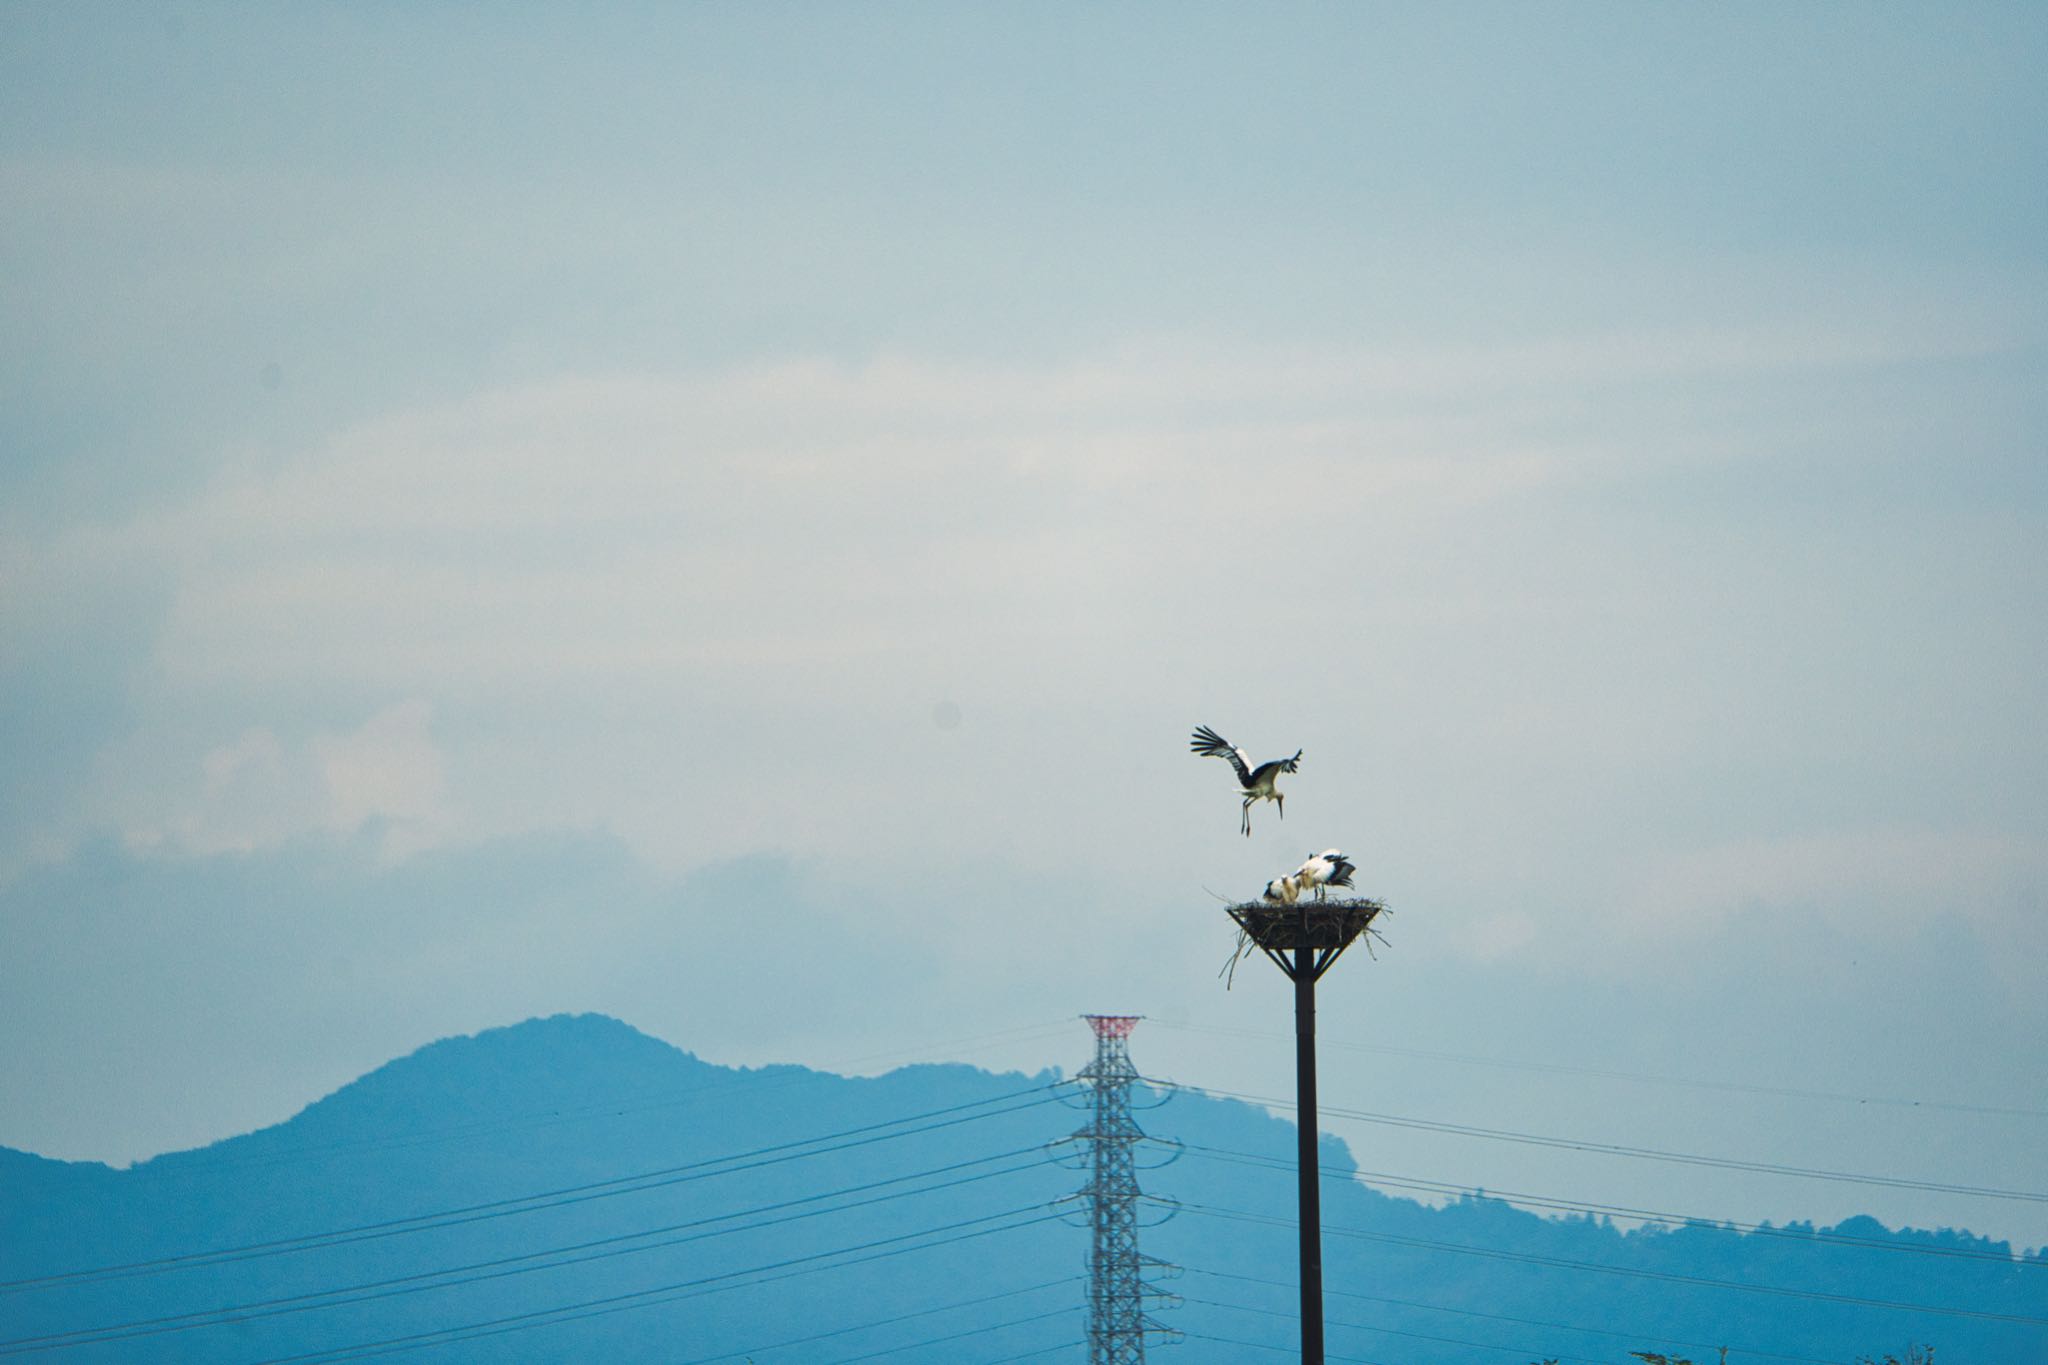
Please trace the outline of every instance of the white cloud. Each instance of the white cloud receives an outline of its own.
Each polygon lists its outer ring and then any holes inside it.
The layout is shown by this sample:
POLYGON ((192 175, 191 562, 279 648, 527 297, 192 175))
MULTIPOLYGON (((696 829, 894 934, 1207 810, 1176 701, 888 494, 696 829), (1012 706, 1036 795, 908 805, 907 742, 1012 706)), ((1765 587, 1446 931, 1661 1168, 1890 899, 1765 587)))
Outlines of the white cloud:
POLYGON ((1114 633, 1121 614, 1246 557, 1254 530, 1372 510, 1381 519, 1431 515, 1568 478, 1577 455, 1494 430, 1424 438, 1382 387, 1359 388, 1371 364, 1324 370, 1314 394, 1331 412, 1306 427, 1295 417, 1230 410, 1253 402, 1260 374, 1290 393, 1307 383, 1285 359, 1233 366, 1134 356, 1036 372, 962 370, 887 360, 859 370, 804 362, 691 379, 573 380, 390 418, 348 431, 283 468, 242 467, 193 504, 106 535, 168 562, 178 587, 161 657, 173 685, 355 686, 367 694, 607 680, 718 678, 722 685, 775 689, 799 671, 907 652, 961 659, 1043 651, 1075 632, 1114 633))
POLYGON ((1671 854, 1645 870, 1628 899, 1644 916, 1669 925, 1712 926, 1756 904, 1798 904, 1857 919, 1880 919, 1896 927, 1898 919, 1945 912, 1987 917, 2007 914, 2019 889, 2048 882, 2048 848, 2038 840, 1985 832, 1892 828, 1858 829, 1799 836, 1747 839, 1671 854))
POLYGON ((163 647, 169 674, 191 684, 316 678, 385 690, 648 669, 750 676, 908 646, 940 629, 965 649, 990 650, 1055 623, 1064 632, 1103 612, 1105 575, 1137 594, 1163 597, 1316 531, 1340 536, 1348 523, 1407 529, 1492 501, 1627 474, 1659 459, 1696 458, 1685 435, 1616 438, 1592 422, 1562 433, 1552 410, 1645 375, 1853 362, 1886 352, 1879 339, 1770 334, 1759 337, 1645 337, 1493 352, 1234 355, 1177 348, 1135 349, 1043 370, 975 369, 889 358, 859 368, 800 361, 696 377, 571 379, 394 416, 346 431, 283 467, 239 467, 197 502, 119 533, 173 561, 180 591, 163 647))
POLYGON ((291 753, 271 728, 255 725, 231 741, 208 751, 200 761, 201 779, 192 808, 175 822, 170 837, 184 847, 200 853, 245 852, 272 845, 324 823, 322 793, 303 755, 291 753))
MULTIPOLYGON (((565 826, 614 830, 670 870, 764 846, 894 868, 941 845, 963 861, 1026 841, 1048 865, 1120 865, 1139 825, 1180 807, 1172 730, 1226 713, 1306 717, 1320 795, 1422 847, 1460 810, 1531 846, 1509 857, 1485 843, 1459 856, 1516 874, 1565 861, 1494 794, 1644 759, 1681 764, 1703 744, 1701 723, 1742 724, 1759 685, 1714 671, 1805 625, 1758 612, 1747 593, 1779 568, 1752 555, 1721 576, 1700 576, 1691 550, 1610 512, 1664 470, 1760 457, 1756 410, 1705 422, 1681 395, 1668 422, 1645 424, 1639 382, 1857 364, 1919 345, 1793 326, 1744 334, 1674 333, 1432 353, 1235 351, 1164 342, 1031 369, 883 359, 858 367, 803 360, 699 374, 569 378, 416 410, 347 428, 291 459, 242 462, 187 504, 63 536, 67 559, 154 564, 173 592, 136 732, 107 781, 127 828, 175 827, 168 787, 256 715, 327 717, 327 739, 277 732, 294 783, 319 795, 297 826, 339 830, 384 821, 397 848, 565 826), (1341 769, 1332 738, 1351 744, 1355 766, 1403 754, 1405 802, 1376 807, 1378 768, 1341 769), (943 697, 974 719, 938 746, 926 717, 943 697), (437 745, 429 715, 462 736, 437 745)), ((275 836, 260 822, 211 815, 187 837, 212 848, 275 836)), ((1520 952, 1526 940, 1506 920, 1476 932, 1475 951, 1520 952)), ((253 749, 214 760, 252 783, 275 759, 253 749)), ((1759 712, 1761 743, 1785 718, 1759 712)))
POLYGON ((430 733, 431 708, 423 699, 409 699, 383 709, 350 734, 317 736, 310 747, 327 790, 329 823, 341 830, 354 832, 373 820, 386 825, 386 852, 401 853, 432 845, 448 824, 443 758, 430 733))
POLYGON ((351 836, 373 828, 385 857, 400 857, 444 842, 454 825, 446 789, 444 756, 432 736, 430 704, 418 698, 392 703, 350 730, 314 733, 289 743, 268 726, 250 726, 233 739, 205 750, 198 760, 196 780, 173 779, 153 789, 129 794, 123 833, 128 845, 139 848, 170 847, 196 854, 249 853, 312 834, 351 836))

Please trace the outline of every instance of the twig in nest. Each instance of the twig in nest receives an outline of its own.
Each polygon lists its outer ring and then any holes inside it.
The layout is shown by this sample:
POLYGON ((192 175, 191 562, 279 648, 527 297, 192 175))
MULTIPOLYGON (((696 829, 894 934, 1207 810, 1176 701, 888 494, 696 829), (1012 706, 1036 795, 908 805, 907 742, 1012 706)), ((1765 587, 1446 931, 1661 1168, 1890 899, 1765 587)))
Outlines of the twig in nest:
POLYGON ((1226 976, 1226 990, 1230 989, 1234 979, 1234 969, 1237 964, 1250 950, 1252 944, 1246 931, 1240 927, 1236 945, 1224 968, 1219 970, 1219 976, 1226 976))
MULTIPOLYGON (((1369 956, 1372 960, 1377 961, 1376 953, 1373 949, 1372 941, 1377 938, 1381 944, 1391 946, 1389 941, 1374 925, 1368 924, 1362 935, 1366 944, 1369 956)), ((1390 913, 1382 909, 1381 914, 1390 913)))

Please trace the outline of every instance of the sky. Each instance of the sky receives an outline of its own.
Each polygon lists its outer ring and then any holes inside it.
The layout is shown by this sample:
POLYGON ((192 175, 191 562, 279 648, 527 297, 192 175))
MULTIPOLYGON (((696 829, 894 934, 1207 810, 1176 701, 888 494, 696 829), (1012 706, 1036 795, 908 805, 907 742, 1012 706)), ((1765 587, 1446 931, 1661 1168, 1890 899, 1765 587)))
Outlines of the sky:
POLYGON ((282 6, 18 4, 0 9, 0 1117, 0 1145, 119 1164, 263 1126, 428 1040, 570 1009, 607 1012, 716 1062, 867 1070, 938 1057, 1030 1071, 1087 1060, 1083 1011, 1145 1014, 1132 1053, 1147 1074, 1273 1099, 1291 1093, 1290 994, 1262 961, 1220 977, 1233 937, 1221 906, 1334 845, 1393 914, 1324 981, 1322 1095, 1332 1108, 2036 1196, 2028 1199, 1725 1171, 1329 1119, 1368 1171, 1736 1220, 1878 1218, 2048 1244, 2048 927, 2048 383, 2048 13, 2037 6, 1213 5, 282 6), (1187 750, 1197 723, 1302 768, 1242 839, 1230 774, 1187 750))

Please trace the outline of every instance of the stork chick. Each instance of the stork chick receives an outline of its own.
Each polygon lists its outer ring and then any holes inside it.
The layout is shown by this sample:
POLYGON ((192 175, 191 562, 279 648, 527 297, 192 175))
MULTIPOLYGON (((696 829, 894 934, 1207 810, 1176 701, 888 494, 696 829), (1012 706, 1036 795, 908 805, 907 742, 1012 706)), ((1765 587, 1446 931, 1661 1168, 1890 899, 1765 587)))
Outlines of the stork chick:
POLYGON ((1290 874, 1268 882, 1262 894, 1262 899, 1270 903, 1285 905, 1293 905, 1299 897, 1302 884, 1298 876, 1290 874))
POLYGON ((1303 887, 1313 887, 1317 901, 1324 900, 1326 887, 1353 888, 1352 875, 1357 869, 1345 854, 1336 849, 1329 849, 1308 859, 1294 875, 1303 887))
POLYGON ((1242 793, 1241 833, 1248 837, 1250 832, 1249 811, 1256 801, 1269 800, 1275 803, 1284 820, 1284 795, 1277 790, 1275 782, 1279 775, 1296 773, 1302 752, 1299 748, 1291 758, 1273 760, 1252 767, 1244 751, 1235 747, 1209 727, 1201 726, 1192 733, 1191 751, 1199 755, 1227 758, 1234 768, 1242 793))

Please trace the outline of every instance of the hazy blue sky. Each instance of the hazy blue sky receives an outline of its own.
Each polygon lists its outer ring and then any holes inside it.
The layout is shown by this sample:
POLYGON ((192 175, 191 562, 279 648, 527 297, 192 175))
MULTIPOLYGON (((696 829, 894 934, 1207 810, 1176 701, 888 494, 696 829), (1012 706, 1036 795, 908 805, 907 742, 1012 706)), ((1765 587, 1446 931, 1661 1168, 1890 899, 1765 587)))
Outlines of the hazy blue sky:
MULTIPOLYGON (((2037 5, 443 6, 314 6, 9 4, 0 25, 0 1144, 117 1162, 259 1126, 429 1038, 561 1010, 602 1010, 717 1061, 869 1066, 923 1054, 1035 1069, 1086 1057, 1081 1010, 1145 1012, 1134 1051, 1148 1070, 1262 1095, 1288 1093, 1288 999, 1270 967, 1216 979, 1232 939, 1218 905, 1335 843, 1396 911, 1380 960, 1347 961, 1325 990, 1325 1099, 1354 1108, 1912 1179, 2047 1191, 2048 395, 2048 11, 2037 5), (1186 753, 1198 722, 1267 757, 1306 748, 1283 824, 1263 806, 1246 841, 1224 766, 1186 753)), ((1723 1174, 1332 1122, 1371 1170, 1740 1218, 1878 1216, 2048 1242, 2048 1205, 1723 1174)))

